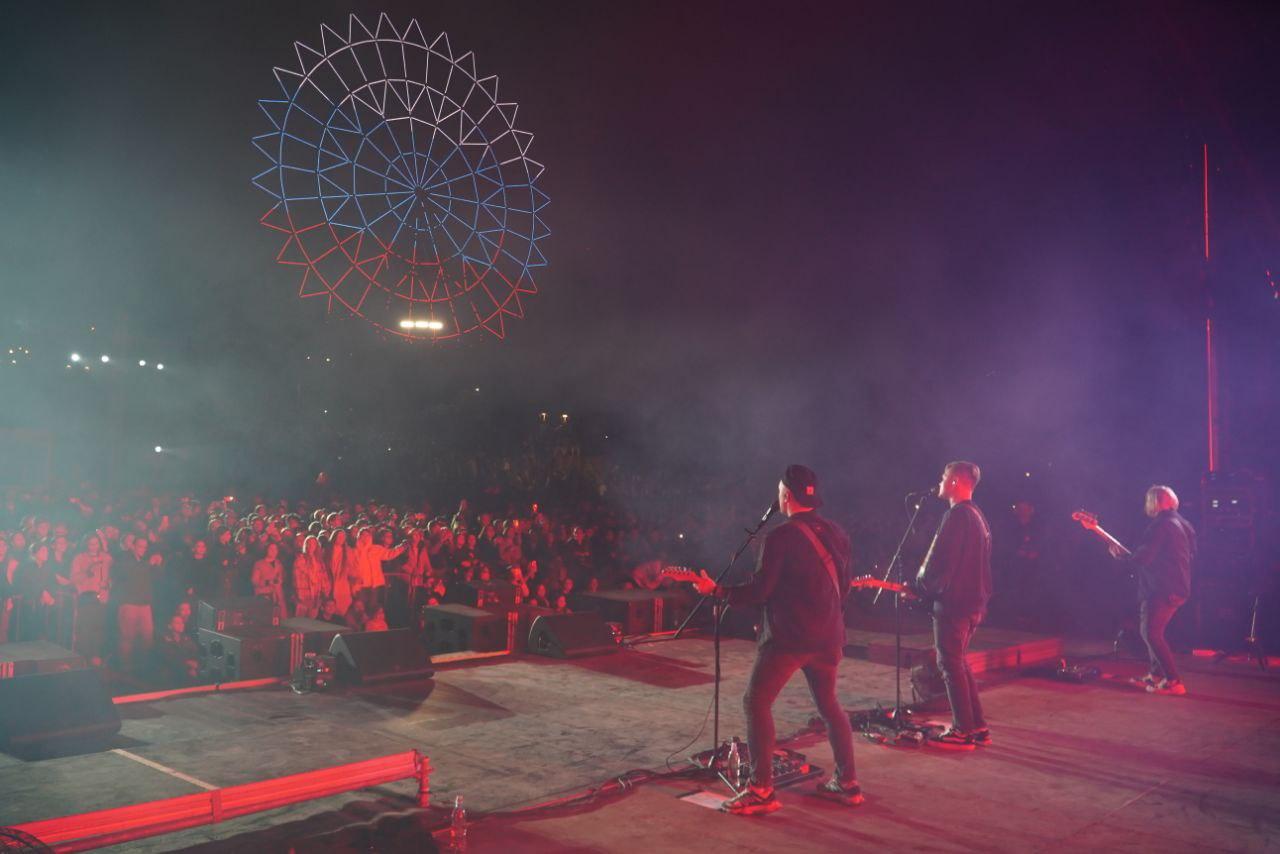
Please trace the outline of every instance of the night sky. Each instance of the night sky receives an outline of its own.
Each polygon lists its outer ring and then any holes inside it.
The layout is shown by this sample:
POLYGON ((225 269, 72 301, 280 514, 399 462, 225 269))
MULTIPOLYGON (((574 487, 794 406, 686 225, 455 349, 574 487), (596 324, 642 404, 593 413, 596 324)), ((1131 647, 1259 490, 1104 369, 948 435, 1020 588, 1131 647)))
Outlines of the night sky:
MULTIPOLYGON (((376 429, 481 387, 484 406, 602 412, 624 421, 659 465, 776 473, 787 461, 806 461, 843 487, 885 497, 930 483, 942 461, 969 456, 1006 485, 1029 471, 1074 493, 1137 496, 1152 481, 1170 481, 1192 493, 1205 466, 1203 332, 1207 282, 1220 312, 1228 413, 1228 463, 1277 475, 1279 305, 1264 271, 1280 269, 1279 13, 1263 4, 1091 4, 391 3, 49 3, 6 4, 0 34, 0 272, 3 338, 33 348, 30 366, 0 373, 8 425, 65 428, 67 391, 51 388, 72 349, 169 362, 141 409, 199 411, 227 437, 294 431, 302 447, 322 404, 376 429), (280 239, 257 222, 271 201, 249 183, 267 164, 249 140, 269 129, 256 100, 276 96, 272 66, 294 64, 293 40, 316 45, 322 21, 342 31, 352 10, 372 25, 381 10, 476 53, 479 71, 499 76, 546 171, 549 267, 505 341, 471 339, 458 346, 411 346, 296 297, 297 275, 273 262, 280 239), (1203 265, 1201 145, 1210 147, 1214 261, 1203 265)), ((104 432, 99 441, 154 443, 104 432)))

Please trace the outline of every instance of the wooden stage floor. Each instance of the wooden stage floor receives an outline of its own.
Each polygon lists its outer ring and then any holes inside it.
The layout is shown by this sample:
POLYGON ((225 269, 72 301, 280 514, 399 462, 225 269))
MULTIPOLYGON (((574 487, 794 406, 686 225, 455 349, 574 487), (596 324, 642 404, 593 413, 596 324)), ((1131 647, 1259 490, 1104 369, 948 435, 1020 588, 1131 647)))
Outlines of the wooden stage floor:
MULTIPOLYGON (((295 695, 286 688, 190 697, 121 707, 125 726, 110 751, 31 763, 0 754, 0 826, 196 792, 195 780, 221 787, 420 747, 432 759, 432 799, 441 806, 462 792, 473 815, 470 851, 848 851, 854 849, 908 851, 1261 851, 1280 847, 1280 675, 1238 663, 1187 659, 1188 697, 1152 697, 1128 687, 1120 678, 1140 671, 1138 662, 1099 662, 1114 677, 1083 685, 1008 676, 987 682, 984 697, 996 744, 970 753, 857 743, 859 773, 868 801, 858 808, 840 807, 812 796, 812 782, 779 791, 785 809, 766 817, 736 819, 677 798, 702 785, 685 777, 659 780, 590 803, 524 814, 517 810, 584 790, 633 769, 662 770, 711 745, 710 725, 700 734, 712 693, 711 643, 693 638, 578 661, 520 658, 444 668, 430 681, 395 683, 354 692, 295 695)), ((402 782, 119 847, 130 851, 422 851, 447 814, 412 809, 413 784, 402 782)), ((849 710, 893 701, 893 667, 850 657, 841 667, 841 699, 849 710)), ((722 737, 745 733, 740 701, 754 653, 752 643, 725 641, 722 737)), ((814 714, 802 677, 795 677, 775 706, 780 737, 802 730, 814 714)), ((831 767, 826 738, 809 733, 789 744, 820 766, 831 767)))

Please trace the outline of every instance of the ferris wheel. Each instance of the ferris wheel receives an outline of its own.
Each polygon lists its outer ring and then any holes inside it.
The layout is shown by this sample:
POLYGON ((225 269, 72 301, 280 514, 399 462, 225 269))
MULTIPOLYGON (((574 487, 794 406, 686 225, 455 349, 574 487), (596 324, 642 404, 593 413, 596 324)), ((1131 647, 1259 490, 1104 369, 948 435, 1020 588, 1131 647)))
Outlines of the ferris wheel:
POLYGON ((524 298, 538 293, 533 273, 547 263, 540 244, 550 234, 542 215, 550 199, 536 185, 545 168, 529 156, 534 134, 516 127, 518 105, 500 99, 498 77, 479 75, 473 52, 457 53, 444 32, 428 41, 416 19, 400 30, 382 13, 372 31, 352 14, 345 35, 322 24, 318 48, 295 41, 296 67, 273 69, 282 95, 258 101, 272 128, 252 142, 272 163, 252 181, 275 200, 260 222, 285 236, 276 261, 301 269, 299 297, 324 299, 328 310, 359 316, 384 331, 413 340, 442 341, 481 331, 504 338, 508 319, 524 318, 524 298))

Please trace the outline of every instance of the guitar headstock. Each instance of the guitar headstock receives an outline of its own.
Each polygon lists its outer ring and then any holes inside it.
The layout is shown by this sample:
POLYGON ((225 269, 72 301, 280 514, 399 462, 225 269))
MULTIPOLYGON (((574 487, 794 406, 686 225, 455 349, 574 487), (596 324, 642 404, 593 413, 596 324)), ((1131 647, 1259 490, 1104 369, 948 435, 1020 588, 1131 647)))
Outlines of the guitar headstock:
POLYGON ((1078 509, 1072 513, 1072 519, 1080 523, 1085 529, 1095 531, 1100 527, 1096 515, 1088 511, 1082 509, 1078 509))
POLYGON ((661 573, 664 578, 669 578, 678 582, 693 582, 702 578, 698 572, 688 567, 682 566, 664 566, 661 573))

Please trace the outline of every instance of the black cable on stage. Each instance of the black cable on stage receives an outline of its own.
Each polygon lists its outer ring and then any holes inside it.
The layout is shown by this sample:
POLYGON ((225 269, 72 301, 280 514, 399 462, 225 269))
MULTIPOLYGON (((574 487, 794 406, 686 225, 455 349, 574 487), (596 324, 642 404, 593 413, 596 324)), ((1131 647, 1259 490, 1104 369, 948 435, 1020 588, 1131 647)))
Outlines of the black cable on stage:
MULTIPOLYGON (((672 751, 664 760, 664 764, 669 773, 675 773, 676 769, 672 768, 671 763, 671 759, 677 755, 688 749, 703 735, 714 704, 714 694, 708 704, 703 720, 697 733, 684 745, 672 751)), ((714 747, 718 750, 719 744, 714 747)))

